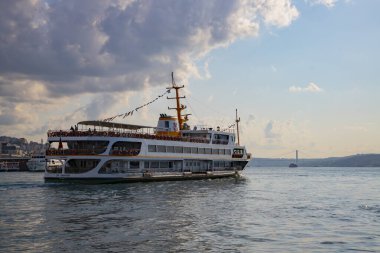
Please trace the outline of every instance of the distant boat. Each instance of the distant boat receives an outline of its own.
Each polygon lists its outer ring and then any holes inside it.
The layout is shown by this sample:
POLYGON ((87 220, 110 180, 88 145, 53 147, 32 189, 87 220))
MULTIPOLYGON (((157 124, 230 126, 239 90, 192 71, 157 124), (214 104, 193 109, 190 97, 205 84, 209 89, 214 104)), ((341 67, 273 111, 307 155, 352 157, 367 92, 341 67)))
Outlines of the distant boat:
POLYGON ((298 167, 298 150, 296 150, 296 159, 295 163, 291 163, 289 164, 289 168, 294 168, 298 167))
POLYGON ((62 162, 60 160, 56 159, 46 159, 45 155, 33 155, 30 160, 28 160, 26 164, 29 171, 34 172, 44 172, 46 167, 60 167, 62 166, 62 162))
POLYGON ((36 172, 42 171, 41 172, 45 171, 46 164, 46 160, 45 155, 33 155, 30 160, 28 160, 26 164, 29 171, 36 172))

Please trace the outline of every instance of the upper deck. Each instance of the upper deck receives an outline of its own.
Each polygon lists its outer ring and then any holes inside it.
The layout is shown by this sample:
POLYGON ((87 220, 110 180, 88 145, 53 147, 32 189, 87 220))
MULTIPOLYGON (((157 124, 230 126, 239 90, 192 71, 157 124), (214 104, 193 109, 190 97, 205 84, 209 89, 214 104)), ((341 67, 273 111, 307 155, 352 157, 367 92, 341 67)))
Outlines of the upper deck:
POLYGON ((155 127, 136 125, 117 123, 98 121, 81 121, 74 129, 73 127, 69 130, 49 130, 47 134, 49 139, 51 140, 59 138, 72 137, 110 137, 131 138, 150 139, 172 141, 203 143, 210 143, 212 140, 212 144, 233 144, 235 140, 235 137, 233 133, 229 132, 214 130, 211 128, 195 128, 192 130, 180 130, 180 135, 178 136, 157 135, 155 127))

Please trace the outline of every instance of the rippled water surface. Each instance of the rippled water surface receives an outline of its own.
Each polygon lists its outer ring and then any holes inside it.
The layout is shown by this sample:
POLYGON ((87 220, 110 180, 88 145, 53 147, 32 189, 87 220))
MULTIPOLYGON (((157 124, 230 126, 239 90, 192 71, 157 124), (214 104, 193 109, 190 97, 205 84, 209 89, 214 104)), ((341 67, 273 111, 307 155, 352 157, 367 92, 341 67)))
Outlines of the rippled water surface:
POLYGON ((0 252, 196 252, 380 252, 380 168, 248 168, 241 179, 228 179, 103 185, 72 185, 44 184, 42 173, 0 173, 0 252))

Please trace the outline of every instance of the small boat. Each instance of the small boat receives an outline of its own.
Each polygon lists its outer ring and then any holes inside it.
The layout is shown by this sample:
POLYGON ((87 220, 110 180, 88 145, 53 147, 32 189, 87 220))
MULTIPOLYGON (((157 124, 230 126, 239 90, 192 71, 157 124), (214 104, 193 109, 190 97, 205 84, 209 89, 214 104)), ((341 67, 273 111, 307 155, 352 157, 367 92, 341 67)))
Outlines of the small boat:
POLYGON ((45 171, 46 163, 46 159, 45 155, 33 155, 30 160, 28 160, 26 164, 29 171, 34 172, 40 172, 45 171))
POLYGON ((56 159, 46 159, 46 156, 44 155, 33 155, 30 160, 28 160, 26 164, 29 171, 34 172, 44 172, 47 166, 54 167, 58 167, 62 166, 62 164, 60 160, 56 159))
POLYGON ((298 167, 298 150, 296 150, 296 158, 295 163, 291 163, 289 164, 289 168, 294 168, 298 167))

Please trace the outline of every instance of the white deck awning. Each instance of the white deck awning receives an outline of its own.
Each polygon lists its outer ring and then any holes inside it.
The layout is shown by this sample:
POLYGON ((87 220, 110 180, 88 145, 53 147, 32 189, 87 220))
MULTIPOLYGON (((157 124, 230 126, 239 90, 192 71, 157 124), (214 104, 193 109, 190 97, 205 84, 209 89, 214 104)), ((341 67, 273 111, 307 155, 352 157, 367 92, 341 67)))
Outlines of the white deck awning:
POLYGON ((136 130, 146 128, 154 128, 156 127, 137 125, 127 124, 110 122, 100 121, 80 121, 82 122, 78 122, 78 125, 94 126, 101 127, 116 128, 121 129, 136 130))

